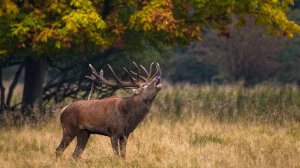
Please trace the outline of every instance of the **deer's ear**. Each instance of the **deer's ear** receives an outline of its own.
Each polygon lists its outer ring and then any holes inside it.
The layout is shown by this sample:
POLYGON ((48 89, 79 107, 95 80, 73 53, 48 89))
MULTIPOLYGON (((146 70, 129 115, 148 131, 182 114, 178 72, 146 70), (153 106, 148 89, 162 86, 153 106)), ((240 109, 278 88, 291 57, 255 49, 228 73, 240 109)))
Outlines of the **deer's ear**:
POLYGON ((132 89, 132 92, 137 95, 138 94, 140 94, 140 91, 137 89, 132 89))

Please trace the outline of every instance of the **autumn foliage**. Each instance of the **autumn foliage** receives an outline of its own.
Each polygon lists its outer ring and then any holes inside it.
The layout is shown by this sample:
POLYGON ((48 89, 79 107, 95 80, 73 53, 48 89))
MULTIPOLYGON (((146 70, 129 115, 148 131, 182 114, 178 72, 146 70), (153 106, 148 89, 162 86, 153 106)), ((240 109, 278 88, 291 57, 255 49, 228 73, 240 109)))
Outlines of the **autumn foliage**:
POLYGON ((86 39, 102 48, 107 48, 121 41, 128 34, 133 32, 138 32, 140 36, 144 36, 162 41, 168 44, 173 44, 201 39, 201 28, 206 27, 210 27, 217 28, 226 34, 226 26, 231 22, 233 14, 239 18, 239 24, 243 24, 244 17, 248 15, 253 16, 258 24, 263 24, 272 34, 291 36, 300 31, 299 26, 287 18, 286 14, 293 2, 289 0, 283 1, 272 1, 252 0, 242 1, 226 0, 228 1, 218 0, 209 1, 203 0, 192 0, 188 1, 172 0, 150 0, 136 1, 132 0, 128 1, 120 0, 111 1, 107 0, 98 0, 94 1, 88 0, 22 0, 18 1, 12 0, 3 0, 0 4, 0 17, 1 23, 0 34, 2 38, 0 42, 1 53, 13 52, 15 48, 31 48, 35 51, 43 52, 45 49, 68 47, 81 43, 86 39))

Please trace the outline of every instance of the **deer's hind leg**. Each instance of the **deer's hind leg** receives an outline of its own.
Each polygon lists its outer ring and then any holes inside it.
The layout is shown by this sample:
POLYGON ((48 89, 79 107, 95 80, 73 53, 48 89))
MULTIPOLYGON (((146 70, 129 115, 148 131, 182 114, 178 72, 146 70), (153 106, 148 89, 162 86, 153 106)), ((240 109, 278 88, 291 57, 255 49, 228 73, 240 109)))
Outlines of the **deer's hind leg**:
POLYGON ((75 135, 63 135, 63 137, 60 144, 59 145, 56 150, 56 157, 60 157, 64 151, 68 146, 73 139, 74 139, 75 135))
POLYGON ((56 157, 60 157, 64 151, 69 145, 75 137, 78 131, 79 130, 75 127, 70 127, 62 126, 63 130, 63 136, 61 142, 57 148, 56 151, 56 157))
POLYGON ((79 159, 80 158, 82 153, 85 148, 87 143, 90 136, 90 133, 86 130, 80 130, 77 135, 77 143, 74 153, 72 155, 75 159, 79 159))

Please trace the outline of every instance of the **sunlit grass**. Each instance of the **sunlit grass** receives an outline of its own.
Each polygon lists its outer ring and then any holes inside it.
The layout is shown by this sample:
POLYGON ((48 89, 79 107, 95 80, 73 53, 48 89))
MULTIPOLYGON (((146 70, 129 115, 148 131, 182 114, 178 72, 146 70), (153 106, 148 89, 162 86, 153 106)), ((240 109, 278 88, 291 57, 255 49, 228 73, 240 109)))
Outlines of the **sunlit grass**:
MULTIPOLYGON (((238 86, 224 87, 216 87, 206 86, 202 87, 180 86, 172 87, 168 86, 162 90, 156 99, 147 118, 139 126, 129 138, 128 143, 126 160, 113 156, 110 141, 108 137, 93 135, 89 141, 80 161, 73 160, 71 155, 75 147, 75 140, 66 150, 62 158, 56 159, 54 154, 55 150, 61 139, 62 133, 59 120, 60 107, 50 112, 55 115, 36 124, 28 123, 18 126, 7 125, 0 128, 0 159, 1 167, 9 168, 22 167, 35 168, 46 167, 81 167, 85 168, 92 167, 300 167, 300 134, 299 111, 300 97, 299 89, 295 87, 271 87, 261 86, 251 89, 244 89, 238 86)), ((8 117, 6 123, 14 120, 8 117)))
POLYGON ((291 123, 284 125, 279 125, 255 123, 222 123, 199 117, 175 121, 168 120, 153 117, 148 119, 140 125, 134 133, 130 136, 127 149, 128 154, 126 160, 121 159, 113 156, 109 139, 106 137, 94 135, 90 140, 81 160, 77 161, 73 160, 71 156, 75 146, 75 142, 72 143, 60 159, 55 158, 54 152, 61 138, 61 132, 58 120, 54 119, 48 122, 30 126, 29 125, 18 128, 13 127, 0 130, 0 160, 2 167, 92 167, 96 167, 100 166, 105 167, 300 167, 300 135, 295 131, 300 130, 300 123, 291 123))

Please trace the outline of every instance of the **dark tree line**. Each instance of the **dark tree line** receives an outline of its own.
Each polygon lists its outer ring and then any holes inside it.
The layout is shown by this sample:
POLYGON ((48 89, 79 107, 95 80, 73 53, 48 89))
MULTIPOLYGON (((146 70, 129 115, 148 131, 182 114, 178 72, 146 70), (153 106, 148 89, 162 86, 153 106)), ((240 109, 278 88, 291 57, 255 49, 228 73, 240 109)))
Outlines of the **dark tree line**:
POLYGON ((263 28, 255 25, 251 19, 249 19, 245 27, 228 27, 226 36, 220 36, 219 32, 215 31, 206 31, 204 38, 201 42, 195 42, 187 47, 177 49, 172 51, 170 55, 174 54, 177 55, 170 60, 176 65, 185 65, 183 66, 170 66, 168 72, 169 72, 168 77, 175 82, 184 82, 186 81, 199 84, 204 83, 233 83, 239 81, 243 81, 245 86, 251 86, 269 80, 285 83, 297 83, 299 78, 297 80, 294 72, 298 71, 297 64, 300 54, 299 50, 295 51, 296 46, 300 44, 294 41, 298 38, 291 39, 280 36, 272 36, 267 34, 263 28))

